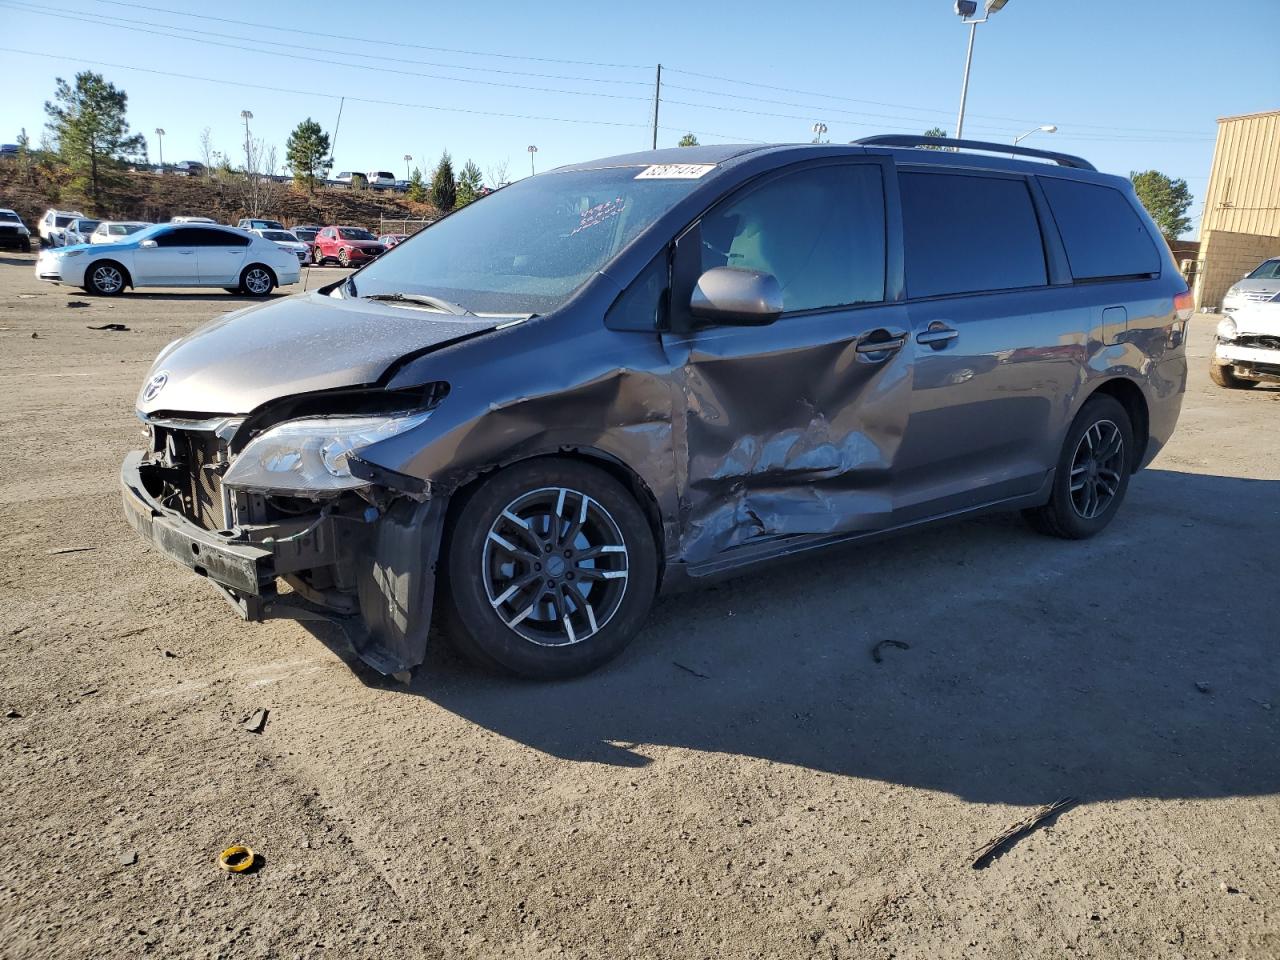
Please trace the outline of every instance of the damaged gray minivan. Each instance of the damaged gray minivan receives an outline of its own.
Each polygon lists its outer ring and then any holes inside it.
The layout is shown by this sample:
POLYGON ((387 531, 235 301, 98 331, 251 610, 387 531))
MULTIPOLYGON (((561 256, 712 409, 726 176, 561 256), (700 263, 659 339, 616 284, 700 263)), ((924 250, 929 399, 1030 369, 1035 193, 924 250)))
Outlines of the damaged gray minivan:
POLYGON ((390 675, 422 663, 435 610, 446 635, 477 662, 529 677, 561 677, 591 670, 618 654, 639 630, 658 591, 820 549, 984 511, 1022 510, 1038 530, 1069 539, 1093 536, 1115 516, 1132 473, 1150 461, 1174 431, 1185 386, 1184 330, 1192 308, 1185 283, 1128 182, 1066 155, 990 143, 888 136, 845 145, 713 146, 657 151, 574 165, 518 182, 457 211, 336 284, 222 316, 162 350, 136 400, 150 443, 122 464, 124 511, 145 539, 216 586, 248 620, 321 613, 343 624, 364 661, 390 675))

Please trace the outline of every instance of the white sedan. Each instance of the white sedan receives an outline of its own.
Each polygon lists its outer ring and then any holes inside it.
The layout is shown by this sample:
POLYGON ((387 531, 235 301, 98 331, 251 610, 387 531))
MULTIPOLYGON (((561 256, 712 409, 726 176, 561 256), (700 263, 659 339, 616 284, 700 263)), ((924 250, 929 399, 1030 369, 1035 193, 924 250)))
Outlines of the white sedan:
POLYGON ((254 228, 247 231, 252 234, 273 242, 281 248, 288 251, 297 257, 300 264, 309 264, 311 257, 310 247, 290 231, 282 229, 254 228))
POLYGON ((237 229, 216 225, 163 224, 152 226, 113 243, 76 245, 43 250, 36 263, 36 276, 45 281, 83 287, 87 292, 103 295, 116 295, 128 287, 220 287, 232 292, 266 297, 276 286, 298 283, 301 268, 297 257, 272 242, 237 229))

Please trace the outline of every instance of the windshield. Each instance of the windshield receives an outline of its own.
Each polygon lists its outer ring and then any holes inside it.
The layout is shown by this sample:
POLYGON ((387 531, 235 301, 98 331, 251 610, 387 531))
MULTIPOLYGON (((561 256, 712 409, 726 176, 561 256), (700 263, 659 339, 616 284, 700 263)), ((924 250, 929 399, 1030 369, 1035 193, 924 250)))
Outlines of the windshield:
POLYGON ((546 313, 557 308, 641 232, 697 186, 698 179, 636 178, 640 168, 626 167, 542 175, 522 180, 461 209, 397 246, 358 274, 356 281, 358 295, 401 293, 431 294, 458 303, 475 312, 507 314, 546 313))
POLYGON ((7 210, 0 210, 0 220, 12 222, 20 222, 20 218, 15 212, 7 210))
POLYGON ((1280 279, 1280 259, 1265 262, 1248 275, 1247 279, 1280 279))
POLYGON ((274 241, 296 242, 297 238, 292 234, 283 230, 264 230, 263 233, 264 238, 274 241))
POLYGON ((339 229, 339 234, 341 238, 351 240, 362 240, 371 241, 377 239, 369 231, 359 228, 348 228, 344 227, 339 229))

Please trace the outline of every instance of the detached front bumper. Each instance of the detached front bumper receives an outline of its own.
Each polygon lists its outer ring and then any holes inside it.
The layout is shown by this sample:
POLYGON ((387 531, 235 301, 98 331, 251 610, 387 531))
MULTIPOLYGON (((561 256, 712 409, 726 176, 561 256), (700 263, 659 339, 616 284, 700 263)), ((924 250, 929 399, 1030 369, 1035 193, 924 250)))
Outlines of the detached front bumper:
POLYGON ((127 455, 120 470, 124 516, 142 538, 163 555, 209 581, 247 621, 322 616, 340 625, 363 661, 386 675, 410 670, 424 660, 434 596, 436 564, 447 502, 441 499, 418 501, 402 497, 393 501, 372 520, 326 515, 320 511, 286 525, 222 531, 208 530, 157 499, 158 486, 146 453, 137 450, 127 455), (319 569, 339 574, 331 578, 352 585, 348 591, 324 593, 307 589, 304 576, 319 569), (282 595, 277 588, 280 578, 288 579, 295 592, 282 595))

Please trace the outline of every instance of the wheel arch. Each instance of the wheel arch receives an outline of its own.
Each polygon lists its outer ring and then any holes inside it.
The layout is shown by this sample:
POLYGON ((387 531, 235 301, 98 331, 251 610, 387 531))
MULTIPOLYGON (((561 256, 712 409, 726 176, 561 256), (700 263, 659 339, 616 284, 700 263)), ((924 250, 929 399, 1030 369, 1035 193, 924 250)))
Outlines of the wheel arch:
POLYGON ((242 268, 240 275, 240 282, 243 287, 244 277, 247 272, 255 267, 260 267, 268 272, 272 278, 274 285, 279 287, 279 277, 275 270, 269 265, 260 261, 252 260, 242 268))
POLYGON ((1133 462, 1134 473, 1144 464, 1150 436, 1150 412, 1147 400, 1140 387, 1132 380, 1122 377, 1116 377, 1102 382, 1089 394, 1090 398, 1100 394, 1112 397, 1124 407, 1129 416, 1137 449, 1133 462))
POLYGON ((105 264, 109 264, 114 266, 120 270, 124 278, 124 287, 134 288, 134 284, 131 272, 125 264, 118 260, 108 256, 96 259, 90 262, 85 269, 85 274, 86 280, 92 270, 98 266, 105 264))

